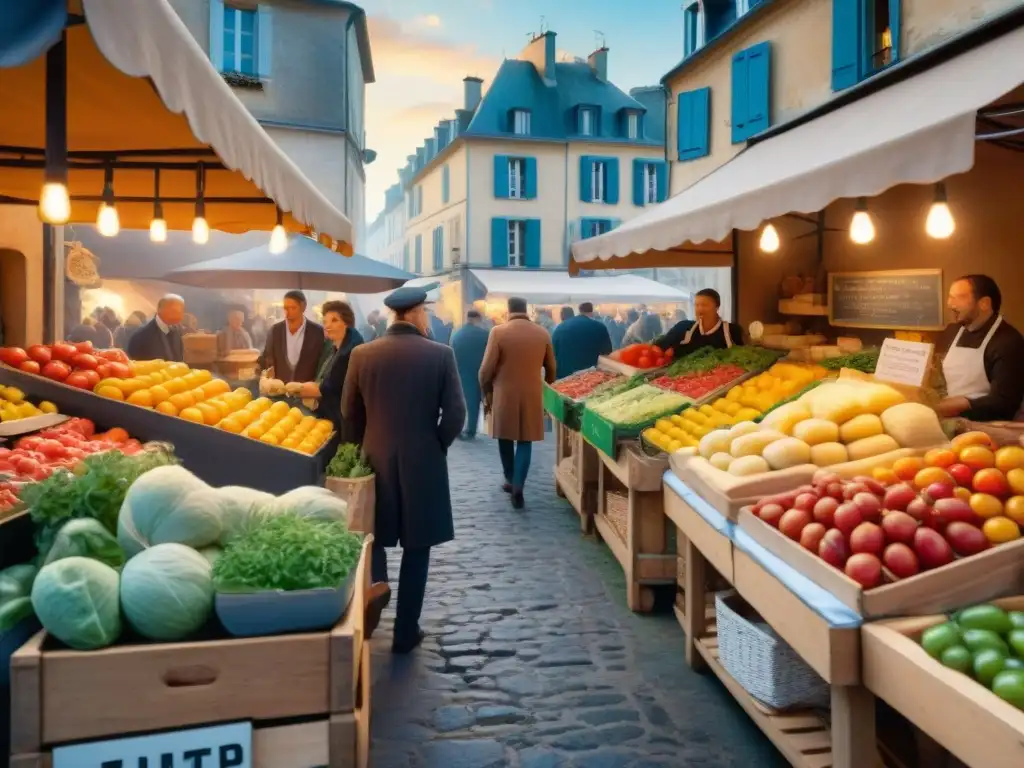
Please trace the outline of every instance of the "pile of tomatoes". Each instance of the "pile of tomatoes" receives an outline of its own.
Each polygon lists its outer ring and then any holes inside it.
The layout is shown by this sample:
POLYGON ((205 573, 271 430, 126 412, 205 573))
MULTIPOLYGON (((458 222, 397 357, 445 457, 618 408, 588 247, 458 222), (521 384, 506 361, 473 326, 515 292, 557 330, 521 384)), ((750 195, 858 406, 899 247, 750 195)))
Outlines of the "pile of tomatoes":
POLYGON ((651 369, 663 367, 671 362, 674 351, 671 347, 666 351, 652 344, 632 344, 614 352, 610 355, 611 359, 616 360, 637 369, 651 369))
POLYGON ((737 366, 731 365, 719 365, 710 371, 689 373, 676 377, 662 376, 651 382, 655 386, 672 391, 695 400, 703 399, 715 391, 743 376, 747 372, 737 366))
MULTIPOLYGON (((76 418, 64 423, 18 440, 13 449, 0 448, 0 475, 8 475, 6 480, 0 478, 0 491, 6 487, 10 490, 25 482, 45 480, 56 468, 72 468, 80 461, 90 455, 116 449, 130 455, 142 450, 142 445, 138 441, 130 439, 123 429, 113 429, 106 433, 96 435, 94 423, 88 419, 76 418)), ((0 492, 0 512, 4 509, 0 492)))
POLYGON ((132 372, 128 358, 120 349, 96 350, 90 341, 75 343, 61 342, 50 345, 33 345, 25 349, 18 347, 0 347, 0 362, 24 372, 42 376, 81 389, 91 390, 104 378, 131 378, 132 372))

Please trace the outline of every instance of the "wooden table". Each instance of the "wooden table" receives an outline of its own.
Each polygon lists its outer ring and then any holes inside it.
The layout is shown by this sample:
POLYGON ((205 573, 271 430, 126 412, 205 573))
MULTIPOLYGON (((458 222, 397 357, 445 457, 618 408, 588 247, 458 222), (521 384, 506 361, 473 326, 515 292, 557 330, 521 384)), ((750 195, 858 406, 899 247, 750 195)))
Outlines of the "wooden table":
POLYGON ((553 421, 556 443, 556 457, 554 469, 555 488, 558 495, 568 500, 579 517, 582 532, 589 535, 593 530, 593 517, 597 510, 598 496, 598 474, 599 461, 596 449, 584 440, 579 432, 568 427, 549 414, 553 421))

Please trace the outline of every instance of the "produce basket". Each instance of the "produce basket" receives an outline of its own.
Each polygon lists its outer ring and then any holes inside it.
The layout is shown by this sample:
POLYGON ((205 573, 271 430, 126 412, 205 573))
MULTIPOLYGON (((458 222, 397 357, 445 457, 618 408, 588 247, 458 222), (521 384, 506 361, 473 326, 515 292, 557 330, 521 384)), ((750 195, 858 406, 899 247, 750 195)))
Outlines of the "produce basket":
POLYGON ((374 533, 375 513, 375 474, 357 478, 327 477, 325 482, 327 489, 347 502, 347 522, 349 530, 362 533, 370 534, 374 533))
POLYGON ((737 682, 756 699, 777 710, 811 706, 826 708, 830 704, 830 689, 826 682, 754 612, 746 605, 734 590, 716 593, 716 615, 720 663, 737 682))
POLYGON ((553 418, 560 422, 564 423, 564 419, 565 415, 564 411, 566 398, 558 392, 550 385, 545 382, 543 384, 543 406, 545 410, 551 414, 553 418))
POLYGON ((645 428, 650 427, 656 420, 679 411, 674 407, 672 410, 657 415, 641 423, 632 425, 619 425, 588 409, 584 410, 581 425, 581 431, 585 439, 596 448, 611 457, 615 457, 618 444, 623 441, 637 439, 645 428))

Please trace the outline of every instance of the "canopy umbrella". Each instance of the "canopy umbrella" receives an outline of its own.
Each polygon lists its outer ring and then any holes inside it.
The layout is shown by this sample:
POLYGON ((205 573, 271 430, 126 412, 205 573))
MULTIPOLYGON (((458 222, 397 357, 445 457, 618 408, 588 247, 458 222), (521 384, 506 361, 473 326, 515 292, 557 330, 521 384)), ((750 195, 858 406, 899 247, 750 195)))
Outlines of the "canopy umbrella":
POLYGON ((292 235, 285 254, 274 255, 266 244, 234 254, 177 268, 162 277, 169 282, 212 289, 299 289, 359 293, 376 293, 401 286, 414 276, 388 264, 359 255, 344 258, 307 237, 292 235))
POLYGON ((101 203, 115 204, 122 228, 146 229, 160 211, 168 229, 188 230, 200 214, 211 228, 234 233, 272 229, 279 223, 292 232, 316 232, 323 242, 351 255, 352 227, 350 221, 332 205, 264 131, 225 82, 167 0, 132 2, 113 0, 0 0, 0 101, 5 113, 0 125, 0 203, 37 204, 45 181, 66 184, 71 199, 70 222, 95 222, 101 203))

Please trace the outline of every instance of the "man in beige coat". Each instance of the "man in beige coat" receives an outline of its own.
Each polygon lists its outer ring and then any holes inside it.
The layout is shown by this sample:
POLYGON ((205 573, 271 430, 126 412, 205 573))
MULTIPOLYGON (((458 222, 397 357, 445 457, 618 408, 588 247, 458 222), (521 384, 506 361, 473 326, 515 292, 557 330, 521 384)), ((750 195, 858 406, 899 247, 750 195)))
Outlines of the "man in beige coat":
POLYGON ((490 333, 480 371, 480 383, 487 410, 491 411, 491 436, 497 439, 505 478, 504 491, 511 494, 513 508, 520 509, 524 506, 523 490, 532 454, 532 442, 544 441, 544 418, 542 380, 539 374, 543 368, 543 380, 550 384, 555 381, 555 360, 550 334, 528 318, 526 300, 511 297, 508 302, 509 321, 493 329, 490 333))

